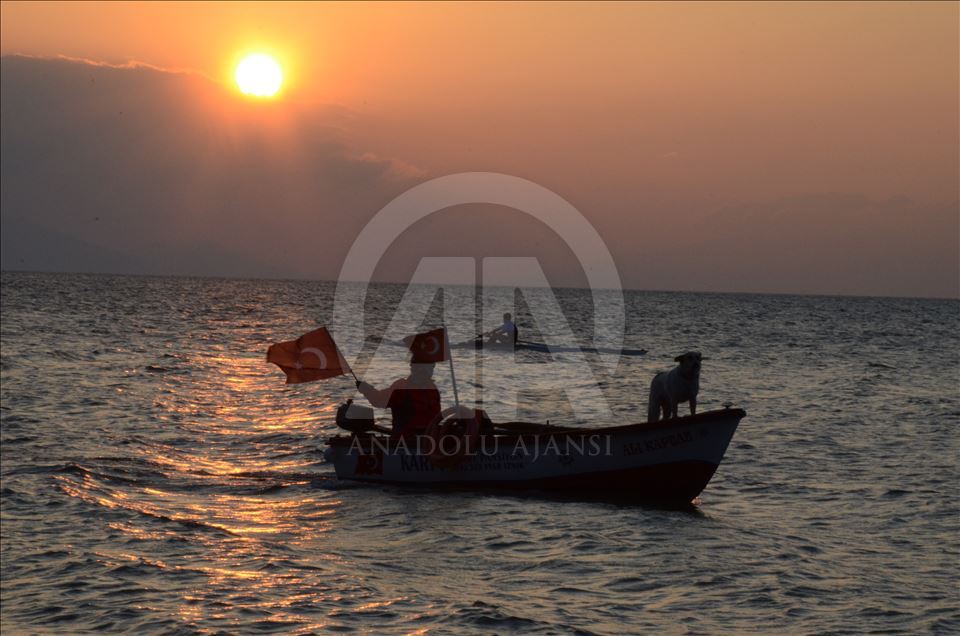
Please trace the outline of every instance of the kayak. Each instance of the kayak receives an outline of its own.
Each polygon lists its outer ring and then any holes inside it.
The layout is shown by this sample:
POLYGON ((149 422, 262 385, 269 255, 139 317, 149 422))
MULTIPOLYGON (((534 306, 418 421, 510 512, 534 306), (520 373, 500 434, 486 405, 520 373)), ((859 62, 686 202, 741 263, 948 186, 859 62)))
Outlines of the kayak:
MULTIPOLYGON (((625 349, 584 347, 576 346, 552 346, 547 344, 520 340, 514 344, 506 343, 492 343, 479 338, 469 341, 451 344, 450 349, 471 349, 492 351, 509 352, 517 350, 544 353, 569 353, 573 352, 615 354, 627 356, 642 356, 648 352, 644 349, 625 349)), ((367 340, 380 344, 386 344, 391 346, 408 347, 404 342, 381 339, 371 335, 367 340)))
POLYGON ((715 473, 742 418, 746 415, 744 409, 726 408, 663 421, 599 428, 570 428, 524 423, 496 425, 474 438, 462 438, 463 446, 456 449, 460 454, 452 463, 435 445, 419 443, 432 438, 419 436, 414 442, 390 437, 382 429, 328 438, 325 457, 332 462, 339 480, 442 489, 479 489, 576 492, 599 496, 621 496, 672 504, 687 504, 700 495, 715 473))

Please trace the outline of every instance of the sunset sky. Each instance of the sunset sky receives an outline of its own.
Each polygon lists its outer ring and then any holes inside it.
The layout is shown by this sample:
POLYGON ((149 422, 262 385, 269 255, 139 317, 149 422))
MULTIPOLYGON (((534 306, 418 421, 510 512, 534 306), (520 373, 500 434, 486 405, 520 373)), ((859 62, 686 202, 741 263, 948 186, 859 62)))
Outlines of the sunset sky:
MULTIPOLYGON (((625 287, 652 289, 958 297, 960 293, 960 107, 960 6, 956 3, 331 4, 283 3, 1 3, 3 268, 335 279, 348 248, 368 220, 396 195, 429 178, 464 171, 495 171, 533 180, 569 200, 593 224, 613 255, 625 287), (272 55, 283 69, 283 87, 273 100, 242 96, 234 81, 235 66, 251 51, 272 55)), ((423 255, 538 256, 553 285, 583 285, 583 272, 556 234, 524 215, 501 208, 463 205, 425 219, 396 242, 377 272, 384 280, 405 280, 423 255)))

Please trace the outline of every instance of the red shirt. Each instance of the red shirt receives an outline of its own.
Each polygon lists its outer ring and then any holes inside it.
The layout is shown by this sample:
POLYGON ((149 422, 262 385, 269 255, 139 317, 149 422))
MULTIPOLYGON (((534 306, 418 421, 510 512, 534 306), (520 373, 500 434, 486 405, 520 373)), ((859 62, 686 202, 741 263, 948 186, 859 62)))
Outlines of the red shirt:
POLYGON ((404 436, 422 434, 441 411, 440 393, 432 381, 425 385, 412 386, 408 379, 396 380, 389 388, 383 390, 369 389, 362 392, 372 405, 378 408, 390 408, 392 412, 392 427, 394 436, 404 436))

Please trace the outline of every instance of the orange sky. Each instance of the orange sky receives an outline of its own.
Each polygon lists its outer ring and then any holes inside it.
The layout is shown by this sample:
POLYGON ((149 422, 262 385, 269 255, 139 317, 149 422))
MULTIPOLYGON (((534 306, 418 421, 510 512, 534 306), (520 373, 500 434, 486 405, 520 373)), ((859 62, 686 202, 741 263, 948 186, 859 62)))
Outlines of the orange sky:
POLYGON ((196 71, 228 86, 234 65, 245 51, 272 52, 283 64, 287 78, 282 101, 257 106, 273 118, 337 103, 358 117, 345 123, 345 142, 359 155, 390 157, 416 174, 433 175, 468 170, 493 170, 532 179, 571 199, 612 243, 626 230, 663 232, 662 224, 645 221, 675 214, 684 228, 725 207, 814 194, 844 192, 882 199, 901 195, 931 206, 954 205, 958 196, 958 27, 958 3, 560 3, 556 4, 164 3, 3 3, 1 53, 74 57, 113 63, 136 61, 164 68, 196 71))
POLYGON ((956 113, 958 64, 956 3, 519 4, 97 3, 4 3, 2 19, 2 53, 72 56, 119 63, 135 60, 166 68, 192 69, 227 83, 241 52, 260 48, 280 58, 287 73, 287 100, 337 103, 383 117, 385 130, 374 131, 381 152, 399 153, 437 170, 495 161, 516 172, 519 163, 532 176, 566 176, 579 162, 531 168, 546 158, 528 147, 551 147, 546 156, 585 154, 591 162, 619 138, 634 145, 639 156, 629 163, 612 165, 608 177, 615 182, 636 168, 661 172, 661 155, 684 157, 683 143, 691 146, 684 170, 710 172, 710 163, 743 161, 752 170, 769 143, 789 148, 802 169, 823 170, 807 184, 786 172, 764 175, 764 192, 721 169, 719 183, 700 182, 723 201, 817 189, 865 191, 879 195, 910 194, 945 200, 956 197, 954 146, 943 143, 957 128, 942 128, 956 113), (876 157, 878 147, 893 155, 919 155, 911 165, 872 171, 824 163, 821 148, 836 141, 858 143, 867 136, 863 155, 842 153, 837 162, 856 163, 876 157), (412 127, 436 131, 434 143, 411 142, 402 132, 412 127), (503 142, 524 133, 528 148, 510 149, 517 161, 503 157, 503 142), (730 142, 745 125, 760 128, 765 139, 730 142), (703 156, 703 144, 724 148, 723 154, 703 156))

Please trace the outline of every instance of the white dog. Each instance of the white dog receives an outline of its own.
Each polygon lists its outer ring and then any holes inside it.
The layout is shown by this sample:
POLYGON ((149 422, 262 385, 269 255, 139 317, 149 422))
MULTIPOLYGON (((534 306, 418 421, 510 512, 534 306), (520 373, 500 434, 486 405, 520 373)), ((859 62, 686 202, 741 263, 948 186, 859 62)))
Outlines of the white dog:
POLYGON ((706 359, 700 353, 691 351, 679 356, 673 360, 680 364, 670 371, 658 373, 651 382, 648 406, 648 422, 654 422, 660 419, 661 411, 664 419, 675 418, 678 414, 678 405, 683 402, 689 402, 691 415, 696 414, 697 396, 699 389, 699 378, 701 367, 701 361, 706 359))

